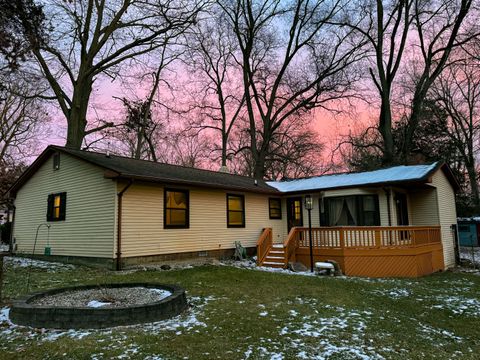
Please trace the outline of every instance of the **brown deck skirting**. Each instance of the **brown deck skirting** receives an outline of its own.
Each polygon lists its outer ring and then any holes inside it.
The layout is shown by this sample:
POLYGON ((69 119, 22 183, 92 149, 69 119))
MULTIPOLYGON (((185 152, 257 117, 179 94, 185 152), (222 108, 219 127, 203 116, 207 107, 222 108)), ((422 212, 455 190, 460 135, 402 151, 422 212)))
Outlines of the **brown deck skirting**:
MULTIPOLYGON (((334 260, 338 262, 344 274, 348 276, 379 277, 418 277, 444 270, 443 251, 441 243, 408 248, 374 249, 314 249, 314 261, 319 261, 334 260)), ((309 248, 301 247, 296 250, 296 260, 306 265, 309 265, 309 248)))

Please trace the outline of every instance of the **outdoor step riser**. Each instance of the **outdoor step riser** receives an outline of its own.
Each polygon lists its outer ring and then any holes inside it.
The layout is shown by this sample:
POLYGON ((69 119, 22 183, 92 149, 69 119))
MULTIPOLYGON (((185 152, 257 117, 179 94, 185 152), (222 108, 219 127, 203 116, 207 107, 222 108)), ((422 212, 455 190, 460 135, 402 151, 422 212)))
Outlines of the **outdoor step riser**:
POLYGON ((283 264, 277 263, 279 264, 263 264, 262 266, 266 267, 277 268, 283 268, 286 266, 282 263, 283 264))

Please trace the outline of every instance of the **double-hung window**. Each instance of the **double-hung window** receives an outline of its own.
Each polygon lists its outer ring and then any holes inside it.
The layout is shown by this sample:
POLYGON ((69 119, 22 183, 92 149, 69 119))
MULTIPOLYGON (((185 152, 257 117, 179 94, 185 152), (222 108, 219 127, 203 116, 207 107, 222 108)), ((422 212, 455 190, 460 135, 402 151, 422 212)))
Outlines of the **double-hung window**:
POLYGON ((66 216, 66 192, 62 192, 64 193, 60 193, 52 194, 48 195, 47 206, 47 221, 60 221, 65 220, 66 216))
POLYGON ((165 189, 164 194, 164 228, 189 228, 189 193, 187 190, 171 189, 165 189))
POLYGON ((227 227, 245 227, 245 200, 243 195, 227 194, 227 227))

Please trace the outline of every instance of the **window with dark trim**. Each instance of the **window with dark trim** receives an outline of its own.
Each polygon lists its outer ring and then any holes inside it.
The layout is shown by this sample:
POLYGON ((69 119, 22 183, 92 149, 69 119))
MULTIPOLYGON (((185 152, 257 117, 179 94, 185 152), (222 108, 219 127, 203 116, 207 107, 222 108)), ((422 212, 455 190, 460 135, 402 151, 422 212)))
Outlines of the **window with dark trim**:
POLYGON ((245 227, 245 200, 243 195, 227 194, 227 227, 245 227))
POLYGON ((380 226, 380 220, 378 195, 355 195, 351 196, 327 197, 323 198, 323 207, 321 207, 321 219, 320 219, 322 226, 380 226))
POLYGON ((48 195, 47 206, 47 221, 61 221, 65 220, 66 216, 66 192, 61 193, 53 194, 48 195))
POLYGON ((282 219, 281 200, 280 198, 269 198, 269 215, 270 219, 282 219))
POLYGON ((189 228, 189 193, 187 190, 171 189, 165 189, 164 194, 164 228, 189 228))

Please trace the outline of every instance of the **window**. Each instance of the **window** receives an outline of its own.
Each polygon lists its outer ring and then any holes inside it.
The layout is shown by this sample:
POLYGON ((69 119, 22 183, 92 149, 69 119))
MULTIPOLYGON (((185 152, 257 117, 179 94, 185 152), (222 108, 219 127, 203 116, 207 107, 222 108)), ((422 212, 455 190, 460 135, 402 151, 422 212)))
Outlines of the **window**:
POLYGON ((189 228, 189 195, 188 191, 184 190, 170 189, 165 189, 164 196, 164 228, 189 228))
POLYGON ((270 219, 281 219, 282 217, 281 204, 281 199, 279 198, 270 198, 269 201, 269 215, 270 219))
POLYGON ((62 193, 52 194, 48 195, 47 206, 47 221, 60 221, 65 220, 66 214, 66 192, 62 193))
POLYGON ((245 227, 245 209, 244 205, 245 203, 243 195, 237 195, 227 194, 227 227, 245 227))
POLYGON ((323 206, 321 220, 322 225, 331 226, 379 226, 380 224, 378 197, 377 195, 357 195, 355 196, 329 197, 323 199, 323 206))
POLYGON ((53 170, 59 170, 60 166, 60 154, 59 152, 55 152, 53 156, 53 170))

